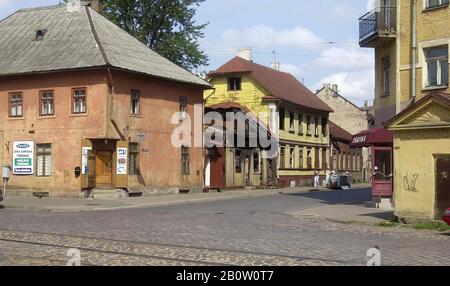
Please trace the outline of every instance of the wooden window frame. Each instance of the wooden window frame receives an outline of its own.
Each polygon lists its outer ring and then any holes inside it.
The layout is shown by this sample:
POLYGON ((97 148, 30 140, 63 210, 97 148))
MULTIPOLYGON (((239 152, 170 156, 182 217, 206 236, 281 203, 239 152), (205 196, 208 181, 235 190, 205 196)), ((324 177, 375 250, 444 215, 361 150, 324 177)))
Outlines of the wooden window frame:
POLYGON ((139 169, 140 160, 139 155, 140 157, 140 151, 139 153, 140 148, 138 143, 129 143, 129 159, 128 157, 129 163, 129 167, 128 165, 129 171, 129 175, 132 176, 140 175, 140 167, 139 169), (135 168, 131 165, 132 161, 131 158, 132 156, 136 156, 135 161, 135 168), (132 148, 136 145, 136 149, 132 148))
POLYGON ((54 90, 43 90, 39 92, 39 115, 40 117, 53 116, 55 115, 55 99, 54 90), (43 95, 46 93, 52 93, 52 113, 47 114, 43 114, 43 109, 42 111, 43 103, 43 95))
POLYGON ((190 174, 190 151, 189 147, 183 146, 181 148, 181 172, 183 176, 189 176, 190 174))
POLYGON ((87 114, 88 112, 88 103, 87 96, 88 98, 87 89, 88 88, 82 87, 78 88, 74 88, 72 89, 71 104, 71 114, 76 115, 80 115, 87 114), (85 110, 84 112, 75 112, 75 93, 76 91, 80 91, 83 90, 84 92, 85 110))
POLYGON ((23 118, 24 116, 24 97, 22 92, 12 92, 8 94, 8 110, 9 118, 23 118), (22 109, 21 111, 21 115, 12 115, 12 106, 13 108, 12 97, 14 96, 21 96, 21 105, 22 109))
POLYGON ((130 92, 130 114, 134 116, 140 116, 141 114, 141 93, 139 89, 131 89, 130 92), (135 100, 136 102, 137 100, 137 112, 134 111, 136 110, 133 110, 135 100))
POLYGON ((46 156, 50 155, 51 157, 52 155, 52 144, 50 143, 44 143, 42 144, 36 144, 36 161, 35 165, 36 171, 36 177, 45 178, 52 177, 53 173, 53 157, 51 158, 52 160, 51 173, 50 175, 46 175, 45 173, 46 167, 46 156), (38 162, 38 160, 39 156, 43 156, 42 175, 39 175, 38 162), (40 146, 43 146, 44 151, 40 152, 39 149, 40 146), (47 151, 46 147, 47 147, 50 146, 50 151, 47 151))
POLYGON ((234 92, 241 91, 242 91, 242 78, 240 77, 229 77, 227 80, 228 91, 234 92), (237 79, 239 84, 236 83, 237 79), (233 82, 233 87, 232 85, 233 82))

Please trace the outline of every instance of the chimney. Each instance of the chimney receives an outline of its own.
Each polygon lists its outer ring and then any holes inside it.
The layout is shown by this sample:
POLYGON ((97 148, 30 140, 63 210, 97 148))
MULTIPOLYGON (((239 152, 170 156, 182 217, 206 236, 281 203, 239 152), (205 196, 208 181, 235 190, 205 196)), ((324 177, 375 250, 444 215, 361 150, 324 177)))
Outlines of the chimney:
POLYGON ((249 61, 253 61, 252 54, 252 49, 250 48, 243 48, 238 51, 238 57, 242 58, 249 61))
POLYGON ((332 87, 332 91, 336 93, 338 93, 338 85, 337 84, 333 84, 332 87))
POLYGON ((368 105, 369 101, 367 99, 364 104, 365 109, 369 108, 368 107, 368 105))
POLYGON ((81 0, 68 0, 67 3, 67 12, 72 13, 80 12, 81 10, 81 0))
POLYGON ((88 6, 92 9, 101 14, 103 10, 103 5, 102 0, 89 0, 88 6))
POLYGON ((324 89, 326 89, 330 90, 331 88, 331 84, 327 83, 324 83, 323 87, 324 85, 324 89))

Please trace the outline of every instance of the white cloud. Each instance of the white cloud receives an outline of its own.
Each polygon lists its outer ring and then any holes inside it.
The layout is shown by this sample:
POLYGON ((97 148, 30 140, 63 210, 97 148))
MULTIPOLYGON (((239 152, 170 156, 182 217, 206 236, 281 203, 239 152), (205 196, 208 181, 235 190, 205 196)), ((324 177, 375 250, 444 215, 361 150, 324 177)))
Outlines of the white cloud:
POLYGON ((376 0, 368 0, 366 7, 367 5, 367 11, 370 11, 374 9, 376 5, 376 0))
POLYGON ((4 7, 11 3, 11 0, 0 0, 0 7, 4 7))
POLYGON ((303 77, 303 70, 300 66, 292 64, 285 63, 281 63, 280 65, 280 69, 281 71, 289 73, 301 80, 303 77))
POLYGON ((323 84, 326 83, 337 84, 339 89, 340 94, 356 104, 362 106, 365 100, 369 100, 369 102, 372 102, 374 97, 374 79, 375 77, 373 69, 368 69, 350 73, 346 72, 342 73, 338 73, 332 74, 326 77, 321 80, 315 85, 313 90, 317 90, 323 87, 323 84))
POLYGON ((308 47, 309 46, 304 44, 307 44, 322 42, 324 41, 313 32, 305 28, 299 26, 292 29, 288 29, 278 30, 272 27, 265 25, 257 25, 252 27, 240 30, 232 29, 226 30, 221 37, 221 41, 224 45, 236 47, 240 47, 249 46, 249 47, 260 46, 295 45, 308 47))
POLYGON ((343 46, 339 47, 337 46, 325 49, 321 53, 321 57, 316 59, 313 64, 320 67, 328 68, 351 69, 355 69, 374 68, 374 58, 373 53, 369 50, 362 49, 358 46, 352 44, 351 46, 343 46))

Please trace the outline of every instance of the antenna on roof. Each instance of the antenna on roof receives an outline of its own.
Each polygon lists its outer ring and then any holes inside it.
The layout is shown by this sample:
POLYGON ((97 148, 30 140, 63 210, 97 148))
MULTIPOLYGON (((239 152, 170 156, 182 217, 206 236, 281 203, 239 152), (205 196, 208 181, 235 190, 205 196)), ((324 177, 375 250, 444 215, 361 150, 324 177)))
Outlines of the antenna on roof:
POLYGON ((274 62, 272 64, 272 68, 279 71, 280 69, 280 64, 277 59, 276 51, 274 49, 273 53, 274 57, 274 62))

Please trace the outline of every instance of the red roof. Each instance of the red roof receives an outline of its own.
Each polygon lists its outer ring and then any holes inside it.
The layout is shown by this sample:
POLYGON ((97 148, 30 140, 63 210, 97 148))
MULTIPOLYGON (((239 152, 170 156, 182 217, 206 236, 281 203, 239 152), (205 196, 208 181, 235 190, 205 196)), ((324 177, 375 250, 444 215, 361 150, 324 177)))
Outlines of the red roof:
POLYGON ((351 148, 359 148, 372 146, 389 146, 393 144, 393 133, 383 128, 377 128, 363 131, 353 136, 352 142, 351 144, 351 148))
POLYGON ((261 65, 252 62, 239 57, 235 57, 217 70, 209 74, 209 78, 216 76, 237 73, 249 73, 252 78, 269 92, 271 96, 308 108, 329 113, 334 111, 329 106, 320 99, 293 76, 291 74, 283 72, 261 65))
POLYGON ((347 131, 336 124, 330 121, 329 125, 330 129, 330 135, 335 138, 343 140, 347 142, 351 142, 353 137, 351 133, 347 132, 347 131))

